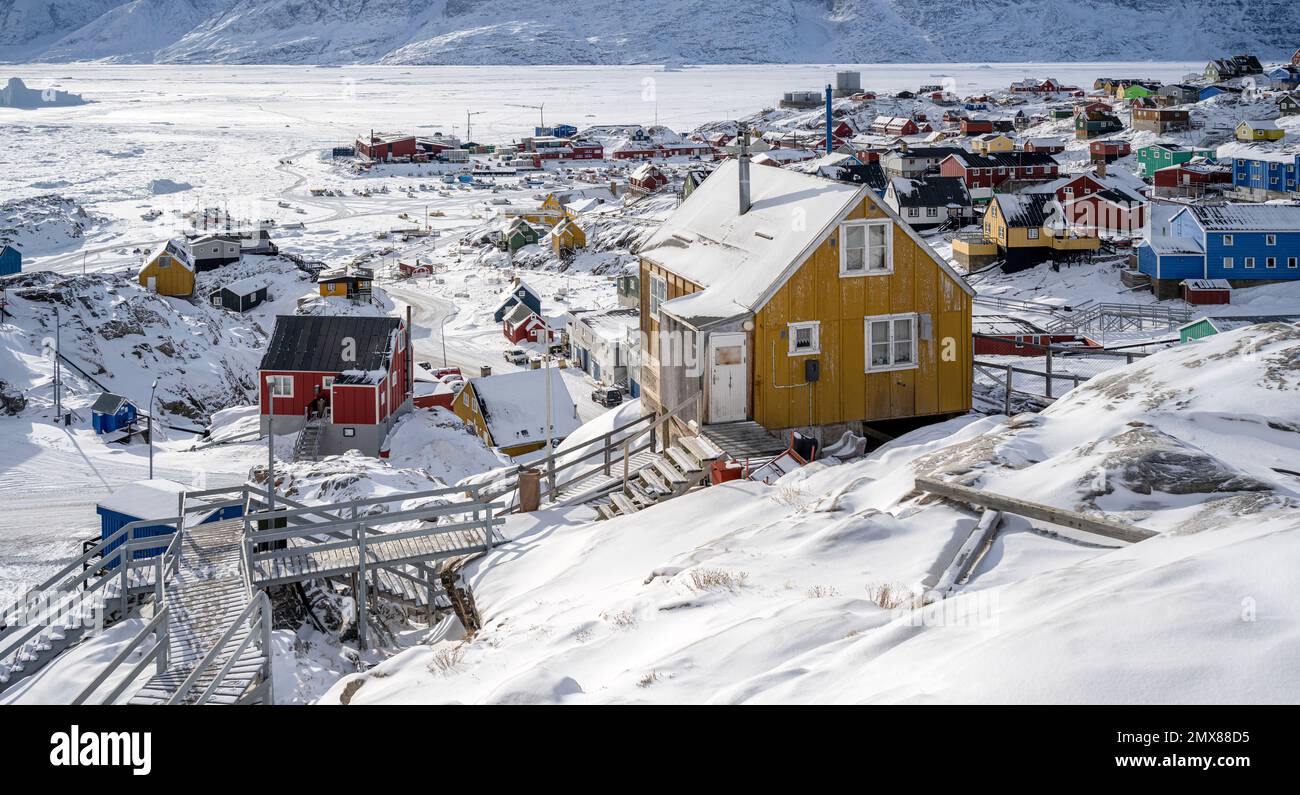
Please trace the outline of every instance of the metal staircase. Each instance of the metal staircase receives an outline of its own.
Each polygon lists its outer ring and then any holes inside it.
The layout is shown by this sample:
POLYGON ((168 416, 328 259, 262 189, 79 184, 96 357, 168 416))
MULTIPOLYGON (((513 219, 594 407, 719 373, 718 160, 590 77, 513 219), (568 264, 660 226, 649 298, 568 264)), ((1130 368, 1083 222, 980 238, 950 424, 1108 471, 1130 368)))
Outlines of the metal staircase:
POLYGON ((293 454, 293 461, 320 461, 319 451, 323 420, 315 418, 307 421, 296 439, 293 454))

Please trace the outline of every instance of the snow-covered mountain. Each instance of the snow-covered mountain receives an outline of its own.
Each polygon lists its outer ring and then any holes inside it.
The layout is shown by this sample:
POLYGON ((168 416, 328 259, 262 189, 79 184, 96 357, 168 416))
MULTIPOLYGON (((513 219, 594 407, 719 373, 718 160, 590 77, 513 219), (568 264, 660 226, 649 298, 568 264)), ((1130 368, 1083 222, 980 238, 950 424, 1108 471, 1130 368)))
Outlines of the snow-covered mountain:
POLYGON ((0 60, 57 62, 91 60, 131 62, 490 64, 782 63, 935 61, 1124 60, 1204 58, 1243 51, 1274 59, 1295 50, 1294 31, 1300 27, 1300 7, 1283 0, 1178 0, 1157 10, 1140 0, 1099 0, 1086 4, 1063 0, 949 0, 943 4, 892 0, 785 0, 730 6, 696 0, 644 0, 638 3, 563 0, 97 0, 0 0, 0 60), (1152 24, 1160 19, 1186 20, 1187 24, 1152 24))

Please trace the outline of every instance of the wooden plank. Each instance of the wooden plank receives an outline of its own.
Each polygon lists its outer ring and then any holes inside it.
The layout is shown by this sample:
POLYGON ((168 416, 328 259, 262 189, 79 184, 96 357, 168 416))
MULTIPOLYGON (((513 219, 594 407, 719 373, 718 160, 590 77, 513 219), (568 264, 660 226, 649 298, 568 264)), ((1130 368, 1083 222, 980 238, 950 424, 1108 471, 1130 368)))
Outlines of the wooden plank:
POLYGON ((915 487, 922 491, 986 508, 1045 521, 1082 531, 1129 543, 1135 543, 1157 535, 1152 531, 1107 519, 1099 518, 1043 504, 996 494, 927 477, 916 477, 915 487))

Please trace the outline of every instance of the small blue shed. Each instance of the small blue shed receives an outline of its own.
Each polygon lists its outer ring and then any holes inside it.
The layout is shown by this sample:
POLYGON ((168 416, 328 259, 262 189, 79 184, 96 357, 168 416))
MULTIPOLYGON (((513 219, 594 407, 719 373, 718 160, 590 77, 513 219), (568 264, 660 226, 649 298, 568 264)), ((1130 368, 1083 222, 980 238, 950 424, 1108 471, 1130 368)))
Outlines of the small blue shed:
POLYGON ((21 273, 22 255, 18 250, 12 246, 6 244, 0 250, 0 276, 6 276, 21 273))
MULTIPOLYGON (((175 517, 180 510, 179 495, 192 488, 165 478, 139 481, 122 486, 96 505, 96 511, 101 520, 101 540, 107 539, 130 522, 155 519, 163 520, 175 517)), ((175 528, 172 523, 136 527, 130 535, 134 539, 160 536, 160 546, 134 551, 132 559, 152 558, 164 552, 175 528)), ((203 524, 242 516, 242 506, 229 506, 204 514, 191 514, 187 524, 203 524)), ((121 544, 120 540, 106 548, 104 557, 121 544)), ((109 568, 115 567, 115 563, 110 563, 109 568)))
POLYGON ((562 123, 554 126, 551 129, 550 135, 560 138, 570 138, 576 135, 578 131, 576 126, 562 123))
POLYGON ((108 392, 103 392, 91 407, 92 427, 97 434, 109 433, 127 427, 136 421, 138 414, 137 408, 127 398, 108 392))

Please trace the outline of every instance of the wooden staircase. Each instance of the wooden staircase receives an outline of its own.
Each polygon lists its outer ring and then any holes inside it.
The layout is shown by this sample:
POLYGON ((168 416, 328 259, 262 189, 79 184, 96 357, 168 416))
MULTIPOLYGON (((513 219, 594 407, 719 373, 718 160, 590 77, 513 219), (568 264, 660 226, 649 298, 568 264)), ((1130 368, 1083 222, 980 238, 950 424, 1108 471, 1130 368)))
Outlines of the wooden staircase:
POLYGON ((629 515, 676 497, 708 482, 710 466, 724 455, 723 451, 707 439, 699 436, 680 436, 675 439, 673 444, 655 457, 649 464, 630 474, 621 489, 610 494, 607 501, 596 504, 597 517, 603 520, 629 515))

